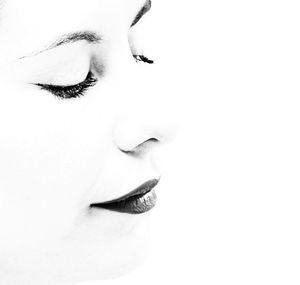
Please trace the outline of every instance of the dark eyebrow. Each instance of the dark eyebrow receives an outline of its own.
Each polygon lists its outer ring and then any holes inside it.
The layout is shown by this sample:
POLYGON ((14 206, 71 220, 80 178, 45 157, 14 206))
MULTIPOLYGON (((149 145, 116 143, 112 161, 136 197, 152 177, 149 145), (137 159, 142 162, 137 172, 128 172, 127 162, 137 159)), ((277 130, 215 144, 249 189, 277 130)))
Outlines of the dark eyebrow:
MULTIPOLYGON (((24 56, 18 59, 22 59, 28 57, 34 56, 43 52, 57 47, 68 43, 72 43, 80 41, 85 41, 91 44, 96 44, 101 42, 102 41, 102 37, 96 33, 91 31, 81 31, 79 32, 69 33, 61 36, 60 38, 53 43, 45 47, 44 49, 34 53, 33 54, 24 56)), ((151 0, 146 0, 146 1, 137 14, 132 23, 131 26, 132 27, 137 24, 140 20, 151 8, 152 4, 151 0)))
POLYGON ((78 41, 85 41, 89 43, 100 43, 102 39, 97 33, 89 31, 81 31, 79 32, 71 33, 61 36, 57 41, 52 44, 51 44, 49 48, 52 48, 57 47, 64 44, 77 42, 78 41))
POLYGON ((142 7, 139 11, 131 25, 131 27, 132 27, 137 24, 140 20, 151 8, 152 3, 151 0, 146 0, 146 1, 142 7))
POLYGON ((57 47, 65 44, 72 43, 80 41, 86 41, 87 43, 94 44, 100 43, 102 41, 102 37, 96 33, 91 31, 80 31, 78 32, 70 33, 60 36, 56 41, 49 45, 44 48, 44 49, 34 53, 30 55, 24 56, 18 59, 22 59, 28 57, 34 56, 46 51, 57 47))

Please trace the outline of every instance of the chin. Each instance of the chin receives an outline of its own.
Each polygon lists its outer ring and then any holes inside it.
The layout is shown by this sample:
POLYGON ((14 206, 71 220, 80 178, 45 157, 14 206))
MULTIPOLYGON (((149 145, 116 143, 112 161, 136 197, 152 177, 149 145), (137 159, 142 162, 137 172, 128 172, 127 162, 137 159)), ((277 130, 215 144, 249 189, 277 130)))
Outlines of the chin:
POLYGON ((149 243, 149 231, 148 214, 136 215, 128 215, 113 213, 106 211, 99 220, 99 213, 93 217, 89 216, 88 221, 84 218, 66 238, 50 245, 48 243, 43 246, 39 245, 39 247, 18 251, 10 258, 11 262, 6 266, 8 274, 4 278, 0 278, 0 284, 15 285, 19 284, 26 285, 56 284, 73 283, 87 281, 113 279, 123 276, 144 264, 147 259, 149 243))
POLYGON ((145 250, 145 245, 143 245, 143 248, 132 248, 134 247, 128 248, 128 252, 120 252, 119 255, 110 260, 111 264, 103 264, 99 262, 99 258, 96 256, 92 257, 88 257, 87 260, 83 260, 78 264, 74 264, 71 268, 69 268, 60 274, 65 276, 65 278, 58 278, 57 281, 60 282, 77 282, 86 281, 101 280, 114 279, 119 278, 137 269, 144 264, 147 258, 147 254, 145 250), (78 267, 76 271, 73 270, 73 266, 78 267), (132 251, 129 252, 129 248, 132 251))
POLYGON ((138 268, 146 262, 148 255, 150 242, 149 237, 150 228, 149 225, 149 212, 139 215, 129 215, 105 211, 101 213, 102 219, 99 217, 99 213, 95 212, 93 217, 89 216, 90 224, 83 223, 85 226, 72 233, 66 241, 68 245, 67 255, 70 257, 70 262, 74 261, 73 266, 64 273, 66 277, 66 281, 75 282, 93 280, 101 280, 118 278, 138 268), (73 252, 75 247, 78 252, 73 252), (80 260, 77 259, 80 255, 80 260))
POLYGON ((63 268, 64 264, 68 264, 62 272, 57 270, 58 274, 54 274, 58 277, 57 281, 62 282, 74 282, 111 279, 119 278, 136 269, 143 265, 147 259, 149 246, 149 241, 147 233, 144 229, 145 225, 139 225, 128 231, 121 231, 117 234, 112 235, 109 239, 102 243, 94 243, 90 239, 88 244, 83 245, 76 247, 76 241, 73 245, 69 243, 70 250, 66 251, 66 256, 62 258, 63 263, 61 268, 63 268), (78 249, 74 252, 74 248, 78 249))

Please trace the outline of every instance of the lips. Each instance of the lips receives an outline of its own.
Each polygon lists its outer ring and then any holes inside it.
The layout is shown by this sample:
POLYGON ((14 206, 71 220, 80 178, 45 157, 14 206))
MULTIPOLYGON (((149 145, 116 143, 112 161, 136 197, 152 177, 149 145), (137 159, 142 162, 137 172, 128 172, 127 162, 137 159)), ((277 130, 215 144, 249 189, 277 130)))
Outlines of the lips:
POLYGON ((125 195, 119 198, 112 200, 100 203, 95 203, 90 205, 91 208, 100 208, 118 212, 132 214, 140 214, 146 212, 150 210, 155 206, 157 197, 155 192, 153 188, 158 184, 159 180, 157 179, 153 179, 144 183, 132 191, 125 195))

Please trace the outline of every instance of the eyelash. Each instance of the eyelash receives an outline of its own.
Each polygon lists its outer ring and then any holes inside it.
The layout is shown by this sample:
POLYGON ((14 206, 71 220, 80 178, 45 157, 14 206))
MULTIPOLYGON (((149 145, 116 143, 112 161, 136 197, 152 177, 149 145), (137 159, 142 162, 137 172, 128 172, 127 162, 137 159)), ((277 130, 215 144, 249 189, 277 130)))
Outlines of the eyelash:
POLYGON ((90 70, 88 74, 84 81, 78 84, 69 86, 65 86, 46 84, 36 84, 34 85, 39 86, 42 90, 45 90, 51 93, 56 96, 60 99, 70 99, 79 97, 84 96, 85 93, 88 89, 96 84, 98 80, 93 74, 90 70))
POLYGON ((135 57, 136 62, 142 62, 150 64, 152 64, 155 62, 152 60, 147 58, 146 56, 142 55, 133 55, 134 59, 135 57))
MULTIPOLYGON (((60 99, 71 99, 80 97, 84 96, 86 91, 97 83, 98 79, 95 77, 91 71, 89 71, 88 75, 84 81, 78 84, 69 86, 54 85, 48 84, 44 84, 36 83, 35 85, 39 87, 43 90, 45 90, 51 93, 60 99)), ((142 62, 150 64, 154 64, 154 61, 147 58, 146 56, 142 55, 133 55, 134 59, 138 62, 142 62)))

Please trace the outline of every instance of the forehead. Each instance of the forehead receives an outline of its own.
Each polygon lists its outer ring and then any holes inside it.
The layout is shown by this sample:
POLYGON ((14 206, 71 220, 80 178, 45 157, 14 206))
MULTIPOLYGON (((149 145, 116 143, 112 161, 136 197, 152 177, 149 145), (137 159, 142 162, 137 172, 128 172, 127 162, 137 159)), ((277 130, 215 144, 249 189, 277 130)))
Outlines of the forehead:
POLYGON ((8 44, 10 49, 15 49, 16 53, 20 53, 20 48, 25 53, 30 52, 54 40, 62 34, 83 30, 88 30, 96 32, 105 37, 128 30, 132 21, 145 2, 145 0, 50 0, 7 0, 1 10, 0 33, 0 42, 3 49, 8 44))

